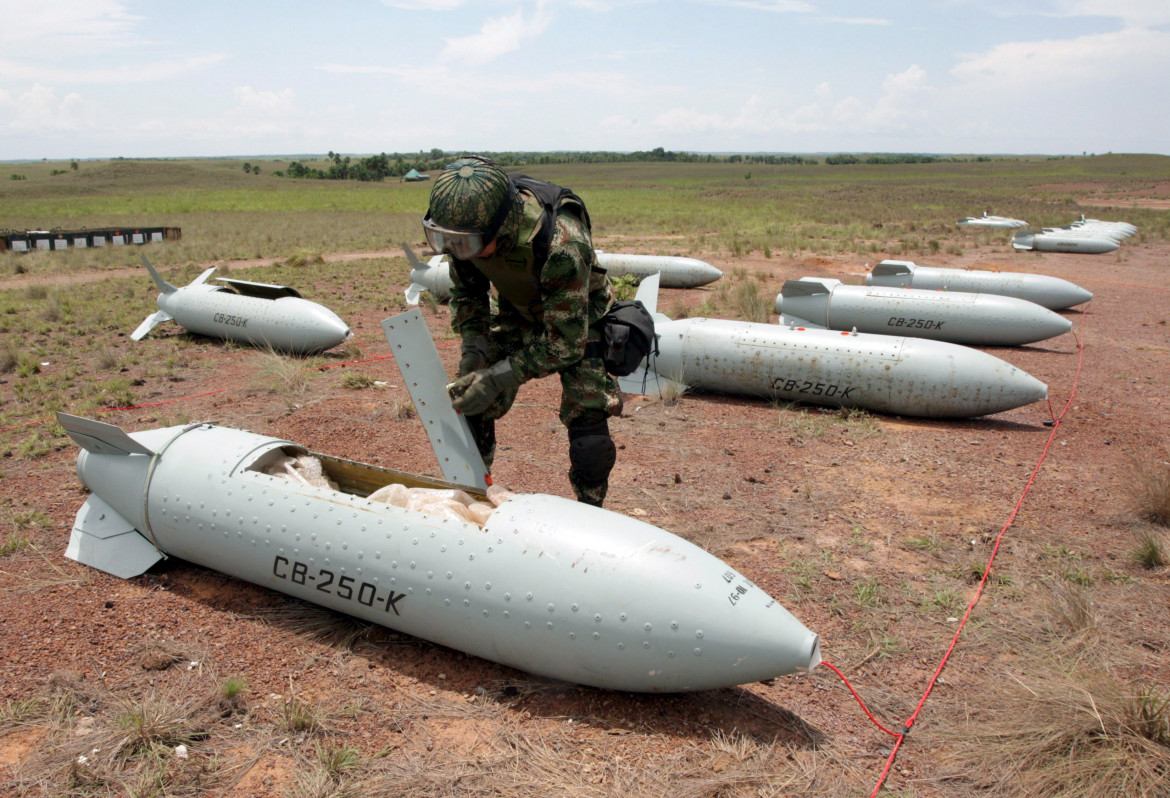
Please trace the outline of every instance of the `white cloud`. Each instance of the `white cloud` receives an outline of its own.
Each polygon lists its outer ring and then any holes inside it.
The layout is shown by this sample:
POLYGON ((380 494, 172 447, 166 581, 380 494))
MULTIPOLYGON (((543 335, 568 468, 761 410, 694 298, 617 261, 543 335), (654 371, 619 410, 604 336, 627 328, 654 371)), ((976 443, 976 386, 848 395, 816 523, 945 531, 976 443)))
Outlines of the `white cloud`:
POLYGON ((791 131, 805 131, 820 130, 824 128, 827 115, 823 106, 819 102, 794 108, 788 115, 788 126, 791 131))
POLYGON ((0 4, 0 16, 3 20, 0 30, 0 51, 10 58, 62 53, 78 56, 90 55, 127 46, 133 29, 144 18, 128 12, 125 4, 111 0, 58 0, 35 2, 19 0, 3 0, 0 4))
POLYGON ((521 9, 512 14, 487 20, 478 34, 446 39, 446 46, 442 55, 444 59, 480 64, 488 62, 504 54, 518 50, 524 40, 540 35, 546 30, 552 19, 545 9, 545 2, 539 2, 531 18, 526 20, 521 9))
POLYGON ((399 74, 404 69, 400 67, 380 65, 355 65, 336 63, 325 63, 318 68, 323 71, 335 74, 399 74))
POLYGON ((1096 16, 1120 19, 1125 26, 1153 27, 1170 23, 1170 4, 1163 0, 1060 0, 1061 11, 1057 15, 1070 17, 1085 16, 1096 16))
POLYGON ((0 106, 4 111, 0 129, 11 131, 57 133, 72 132, 86 128, 90 109, 79 93, 72 92, 60 97, 53 88, 38 84, 6 103, 5 96, 0 96, 0 106))
POLYGON ((464 0, 382 0, 382 4, 389 7, 403 10, 420 11, 443 11, 452 10, 464 6, 464 0))
POLYGON ((1096 86, 1107 86, 1115 81, 1131 81, 1134 75, 1170 75, 1170 34, 1151 30, 1127 29, 1118 32, 1095 34, 1071 39, 1004 43, 982 53, 964 55, 951 73, 962 82, 987 84, 990 89, 1003 91, 1075 89, 1077 83, 1096 86))
POLYGON ((577 96, 600 95, 610 102, 633 101, 679 93, 681 89, 649 85, 624 73, 607 71, 553 72, 530 75, 493 74, 490 79, 490 86, 479 92, 468 91, 468 86, 484 83, 485 77, 480 73, 440 66, 394 66, 328 64, 321 67, 324 71, 340 74, 380 74, 395 77, 405 86, 419 90, 429 97, 459 97, 459 103, 451 109, 468 104, 498 105, 516 99, 530 100, 534 96, 546 96, 571 92, 577 96))
POLYGON ((663 131, 697 133, 725 132, 736 129, 737 125, 735 120, 716 113, 703 111, 693 108, 674 108, 658 114, 651 119, 650 125, 653 129, 663 131))
MULTIPOLYGON (((1118 20, 1123 27, 1157 27, 1170 23, 1170 5, 1163 0, 1044 0, 1038 8, 1036 3, 1028 4, 1014 3, 998 7, 990 5, 989 12, 1002 17, 1046 17, 1064 19, 1097 18, 1104 20, 1118 20)), ((986 2, 986 0, 975 0, 975 2, 986 2)))
POLYGON ((712 5, 741 8, 760 11, 786 13, 813 13, 817 9, 809 3, 798 0, 703 0, 706 4, 712 5))
POLYGON ((734 113, 726 114, 692 108, 674 108, 653 116, 649 125, 662 132, 683 132, 706 135, 769 137, 802 133, 896 136, 923 124, 929 105, 924 98, 935 92, 928 82, 926 72, 916 64, 901 72, 889 75, 883 80, 881 94, 869 103, 853 96, 835 100, 831 88, 826 82, 815 86, 815 101, 791 108, 768 102, 758 95, 749 96, 734 113))
POLYGON ((861 100, 853 96, 850 96, 831 104, 823 125, 821 129, 824 132, 854 132, 858 129, 867 126, 864 121, 873 112, 861 100))
POLYGON ((882 93, 873 108, 864 117, 865 123, 869 128, 892 130, 903 130, 927 116, 927 102, 923 99, 934 91, 928 84, 926 72, 917 65, 912 65, 901 73, 889 75, 882 82, 882 93))
POLYGON ((621 6, 627 6, 639 4, 651 3, 655 0, 566 0, 566 4, 571 7, 580 8, 595 12, 607 12, 621 6))
POLYGON ((659 43, 649 43, 644 46, 636 49, 619 50, 615 50, 600 54, 598 57, 606 60, 617 61, 624 61, 632 58, 645 57, 649 56, 654 57, 658 57, 668 55, 676 49, 659 43))
POLYGON ((281 91, 258 91, 248 86, 235 87, 232 93, 239 111, 256 113, 266 115, 282 115, 292 113, 296 111, 294 92, 290 89, 285 89, 281 91))
POLYGON ((196 72, 206 67, 226 60, 228 55, 221 53, 178 59, 111 67, 97 67, 91 66, 71 68, 54 67, 46 68, 0 58, 0 72, 7 81, 82 84, 127 84, 171 80, 191 72, 196 72))
POLYGON ((887 95, 903 96, 919 91, 927 86, 926 72, 915 64, 901 73, 888 75, 883 81, 882 86, 887 95))
POLYGON ((1166 105, 1157 101, 1149 86, 1152 77, 1170 74, 1170 33, 1133 28, 1070 39, 1004 43, 981 53, 965 55, 951 71, 956 80, 934 110, 950 132, 968 142, 985 142, 963 148, 995 152, 1166 151, 1157 134, 1166 129, 1166 105))
POLYGON ((892 24, 890 20, 885 18, 837 17, 819 17, 817 21, 831 23, 861 25, 884 26, 892 24))

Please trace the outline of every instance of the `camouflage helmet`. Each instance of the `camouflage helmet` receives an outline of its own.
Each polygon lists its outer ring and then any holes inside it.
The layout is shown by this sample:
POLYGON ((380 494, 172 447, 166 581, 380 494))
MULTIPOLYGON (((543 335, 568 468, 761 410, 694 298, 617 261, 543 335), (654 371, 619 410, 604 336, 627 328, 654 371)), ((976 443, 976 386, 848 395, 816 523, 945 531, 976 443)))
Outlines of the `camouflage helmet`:
POLYGON ((461 230, 472 230, 490 234, 484 238, 489 241, 499 228, 505 213, 510 209, 514 193, 506 173, 497 163, 483 156, 467 156, 448 164, 436 179, 431 192, 428 216, 439 226, 461 230))

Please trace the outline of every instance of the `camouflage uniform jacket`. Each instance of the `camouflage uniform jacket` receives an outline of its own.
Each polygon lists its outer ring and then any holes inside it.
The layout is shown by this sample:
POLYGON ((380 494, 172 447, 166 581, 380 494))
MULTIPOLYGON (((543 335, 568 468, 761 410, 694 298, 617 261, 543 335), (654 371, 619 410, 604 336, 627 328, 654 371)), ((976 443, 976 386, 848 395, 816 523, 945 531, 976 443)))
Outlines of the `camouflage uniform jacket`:
POLYGON ((545 213, 538 199, 523 190, 518 193, 523 206, 520 222, 500 235, 496 252, 489 259, 452 260, 451 288, 452 329, 465 340, 480 334, 490 337, 492 329, 523 329, 526 346, 509 354, 516 376, 523 382, 561 371, 584 357, 586 343, 599 337, 592 329, 614 301, 608 279, 598 265, 589 230, 570 206, 558 209, 547 259, 543 264, 536 264, 532 245, 545 213), (497 280, 498 312, 493 316, 490 300, 492 281, 487 274, 520 276, 518 280, 497 280), (526 300, 525 289, 530 294, 533 301, 526 300))

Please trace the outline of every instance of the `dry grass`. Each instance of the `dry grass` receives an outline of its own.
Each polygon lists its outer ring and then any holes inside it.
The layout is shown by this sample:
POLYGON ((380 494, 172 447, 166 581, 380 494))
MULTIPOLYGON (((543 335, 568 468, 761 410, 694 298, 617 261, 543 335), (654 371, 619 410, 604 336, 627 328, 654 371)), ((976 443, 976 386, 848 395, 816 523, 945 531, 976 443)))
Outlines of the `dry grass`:
POLYGON ((321 767, 311 767, 307 770, 302 770, 297 772, 294 782, 288 793, 289 798, 358 798, 364 794, 360 785, 344 782, 321 767))
POLYGON ((39 720, 43 733, 37 752, 13 769, 10 780, 0 783, 2 794, 103 796, 108 795, 151 796, 197 796, 208 780, 214 781, 220 763, 213 758, 197 758, 194 754, 214 723, 211 698, 202 682, 186 677, 164 686, 152 686, 138 696, 114 696, 99 684, 89 685, 76 676, 56 674, 50 681, 51 699, 39 720), (177 753, 180 745, 188 748, 187 759, 177 753))
POLYGON ((138 644, 131 653, 131 660, 136 663, 145 670, 153 670, 158 671, 165 670, 181 662, 190 660, 184 647, 173 641, 149 639, 138 644))
POLYGON ((117 350, 108 346, 104 346, 98 352, 95 364, 98 369, 104 371, 112 371, 117 369, 120 365, 119 354, 117 350))
POLYGON ((323 716, 321 710, 315 705, 292 694, 287 699, 283 699, 278 709, 279 720, 281 727, 291 732, 309 734, 323 730, 323 716))
POLYGON ((305 248, 299 248, 285 260, 285 264, 290 267, 299 268, 308 265, 324 265, 325 261, 321 253, 317 251, 305 248))
POLYGON ((373 387, 377 381, 375 378, 362 372, 352 371, 345 371, 341 377, 341 383, 343 387, 353 390, 358 390, 373 387))
POLYGON ((438 315, 440 308, 440 303, 437 297, 430 291, 423 291, 420 296, 420 306, 432 315, 438 315))
POLYGON ((418 414, 412 401, 408 399, 395 399, 391 404, 389 412, 390 417, 395 420, 408 420, 413 418, 418 414))
POLYGON ((1087 589, 1074 583, 1054 582, 1050 586, 1050 592, 1046 605, 1048 616, 1051 620, 1050 631, 1059 636, 1072 636, 1086 642, 1094 642, 1098 631, 1097 616, 1091 596, 1087 589))
POLYGON ((1151 570, 1166 566, 1170 561, 1167 556, 1164 536, 1151 529, 1147 529, 1139 533, 1137 542, 1130 553, 1133 560, 1143 568, 1151 570))
POLYGON ((767 323, 770 319, 774 306, 774 302, 761 294, 761 286, 754 281, 748 280, 736 284, 732 292, 731 299, 732 306, 737 315, 750 322, 759 323, 767 323))
POLYGON ((671 794, 670 781, 662 776, 671 771, 646 754, 636 759, 620 756, 608 756, 594 745, 586 753, 566 745, 567 740, 548 739, 538 733, 531 735, 506 727, 485 741, 481 751, 474 755, 441 748, 424 757, 397 757, 387 760, 363 792, 372 798, 450 795, 456 786, 458 794, 469 796, 512 796, 519 798, 556 795, 594 796, 671 794))
POLYGON ((26 549, 30 544, 29 538, 22 532, 18 530, 13 530, 8 533, 6 538, 0 544, 0 558, 26 549))
POLYGON ((27 550, 38 557, 40 561, 36 567, 30 568, 18 575, 12 589, 15 594, 34 593, 44 589, 83 585, 92 582, 94 578, 93 570, 72 561, 63 561, 58 565, 59 558, 50 558, 36 544, 27 541, 21 544, 21 550, 27 550))
POLYGON ((957 755, 954 776, 990 795, 1076 796, 1080 798, 1113 798, 1117 796, 1166 795, 1170 790, 1170 714, 1166 690, 1124 683, 1102 667, 1061 671, 1063 659, 1042 664, 1035 676, 1005 681, 1006 694, 995 702, 998 708, 988 719, 972 721, 970 743, 957 755), (989 762, 988 751, 995 751, 994 766, 989 762))
POLYGON ((141 698, 125 698, 118 701, 113 724, 101 732, 95 747, 115 759, 126 760, 136 755, 192 743, 207 736, 206 719, 209 703, 202 691, 191 691, 183 684, 176 689, 152 688, 141 698))
POLYGON ((291 411, 302 405, 308 396, 312 383, 319 374, 317 369, 319 358, 299 358, 283 354, 270 348, 260 351, 256 356, 257 372, 259 377, 271 383, 271 392, 279 395, 287 410, 291 411))
POLYGON ((669 379, 661 385, 660 400, 665 407, 672 407, 677 405, 682 396, 689 390, 689 386, 684 383, 679 379, 667 378, 669 379))
POLYGON ((316 642, 333 647, 351 650, 359 643, 366 642, 385 634, 381 628, 359 619, 299 601, 291 601, 286 604, 264 609, 258 616, 265 621, 282 627, 316 642))
POLYGON ((20 361, 20 352, 15 342, 10 341, 0 349, 0 374, 8 374, 15 371, 20 361))
POLYGON ((643 750, 620 745, 619 740, 578 745, 567 735, 527 733, 506 725, 483 739, 474 754, 439 748, 420 757, 396 756, 369 768, 361 777, 360 794, 378 798, 396 796, 408 798, 457 794, 472 796, 509 796, 513 798, 539 798, 556 795, 608 798, 612 796, 666 795, 684 798, 786 796, 802 794, 814 787, 832 783, 837 789, 846 786, 831 778, 817 779, 817 765, 829 755, 778 745, 765 745, 739 734, 716 732, 709 740, 670 745, 667 753, 660 742, 643 750))
POLYGON ((1170 457, 1164 452, 1155 453, 1149 452, 1131 457, 1132 469, 1131 478, 1126 481, 1136 513, 1143 519, 1162 526, 1170 526, 1170 461, 1170 457))

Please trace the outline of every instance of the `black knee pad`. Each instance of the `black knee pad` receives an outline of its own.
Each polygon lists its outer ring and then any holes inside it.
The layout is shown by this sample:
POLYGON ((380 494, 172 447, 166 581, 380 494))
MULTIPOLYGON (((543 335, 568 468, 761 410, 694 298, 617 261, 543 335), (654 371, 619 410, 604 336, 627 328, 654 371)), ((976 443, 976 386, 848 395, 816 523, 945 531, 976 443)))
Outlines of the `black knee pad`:
POLYGON ((586 483, 593 484, 602 483, 606 481, 616 462, 616 447, 609 433, 607 420, 595 424, 569 428, 570 445, 569 450, 570 463, 577 477, 586 483))

